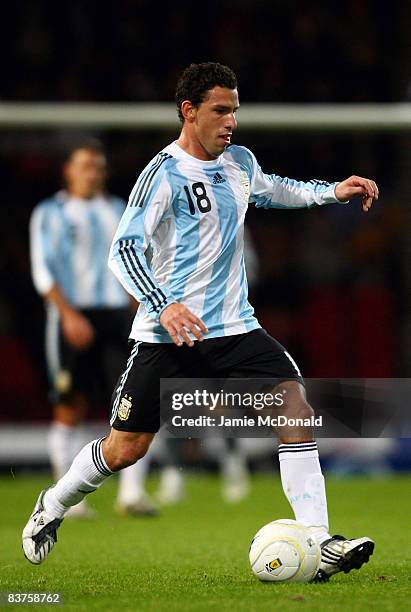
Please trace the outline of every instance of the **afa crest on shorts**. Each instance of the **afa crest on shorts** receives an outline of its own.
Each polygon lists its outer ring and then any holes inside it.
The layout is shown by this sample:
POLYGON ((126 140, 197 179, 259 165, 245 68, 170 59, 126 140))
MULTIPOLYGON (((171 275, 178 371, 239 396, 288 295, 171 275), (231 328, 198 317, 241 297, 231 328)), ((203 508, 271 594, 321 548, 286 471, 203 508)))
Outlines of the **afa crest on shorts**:
POLYGON ((67 393, 71 390, 72 384, 72 377, 70 371, 66 369, 59 369, 56 373, 54 379, 54 389, 60 393, 67 393))
POLYGON ((121 400, 118 409, 117 414, 119 419, 123 421, 127 420, 129 417, 131 411, 132 405, 132 397, 126 394, 121 400))

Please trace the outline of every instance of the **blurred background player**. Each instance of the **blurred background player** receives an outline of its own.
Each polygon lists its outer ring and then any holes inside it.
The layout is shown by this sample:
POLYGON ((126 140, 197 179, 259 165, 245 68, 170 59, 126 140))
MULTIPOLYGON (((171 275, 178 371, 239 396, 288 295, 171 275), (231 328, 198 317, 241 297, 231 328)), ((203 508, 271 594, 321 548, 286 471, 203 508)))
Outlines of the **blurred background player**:
MULTIPOLYGON (((111 391, 122 367, 127 349, 127 335, 133 307, 129 297, 107 266, 109 248, 125 206, 123 201, 105 191, 107 171, 106 157, 100 143, 94 141, 76 145, 66 158, 63 168, 64 188, 34 208, 30 222, 31 263, 34 285, 46 304, 45 348, 53 406, 53 418, 48 437, 49 458, 56 478, 60 478, 69 468, 72 460, 84 443, 81 426, 90 404, 98 402, 108 405, 111 391)), ((146 462, 140 462, 120 473, 117 510, 133 514, 154 514, 157 510, 143 490, 146 462)), ((94 515, 93 510, 83 501, 69 511, 72 516, 90 518, 94 515)))

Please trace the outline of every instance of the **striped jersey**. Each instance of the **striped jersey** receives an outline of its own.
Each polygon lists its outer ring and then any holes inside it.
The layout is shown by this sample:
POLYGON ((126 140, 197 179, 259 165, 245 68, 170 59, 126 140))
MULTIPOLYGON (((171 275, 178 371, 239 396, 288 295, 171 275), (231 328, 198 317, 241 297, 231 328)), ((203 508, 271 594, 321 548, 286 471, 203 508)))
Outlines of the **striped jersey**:
POLYGON ((59 287, 69 302, 74 306, 81 308, 109 308, 126 307, 129 303, 129 296, 107 266, 107 260, 112 240, 126 205, 118 198, 101 194, 87 200, 73 196, 65 191, 61 191, 36 206, 32 214, 30 224, 30 248, 32 275, 35 288, 43 296, 55 285, 59 287))
POLYGON ((252 203, 259 208, 297 209, 336 202, 335 183, 314 180, 302 182, 263 173, 251 151, 241 146, 231 145, 214 161, 202 161, 190 155, 175 142, 165 148, 148 164, 139 177, 133 189, 110 250, 109 265, 124 287, 141 303, 131 329, 131 338, 148 342, 173 342, 158 320, 162 312, 172 302, 181 302, 203 320, 209 331, 205 338, 226 336, 244 333, 260 327, 249 302, 243 252, 244 248, 244 220, 248 205, 252 203), (149 264, 145 254, 149 247, 152 254, 149 264))

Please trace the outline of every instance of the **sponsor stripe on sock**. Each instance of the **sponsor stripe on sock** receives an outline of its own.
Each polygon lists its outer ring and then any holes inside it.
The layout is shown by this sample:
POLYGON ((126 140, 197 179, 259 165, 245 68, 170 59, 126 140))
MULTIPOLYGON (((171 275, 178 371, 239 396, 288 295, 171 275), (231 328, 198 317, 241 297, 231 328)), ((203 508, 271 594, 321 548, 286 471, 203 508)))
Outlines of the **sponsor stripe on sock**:
POLYGON ((106 475, 110 475, 113 473, 108 467, 105 461, 102 449, 102 443, 105 438, 106 437, 102 437, 97 443, 97 450, 96 448, 97 453, 97 457, 99 462, 103 469, 106 474, 106 475))
POLYGON ((312 441, 306 441, 291 443, 285 443, 279 444, 279 448, 284 447, 284 448, 295 447, 307 446, 307 445, 311 446, 312 445, 316 445, 316 441, 314 440, 312 441))
POLYGON ((313 451, 317 451, 317 445, 315 441, 311 443, 300 443, 286 444, 282 444, 278 446, 278 454, 289 452, 287 453, 293 453, 313 451))
POLYGON ((111 472, 110 472, 105 468, 103 462, 102 464, 100 458, 98 455, 98 448, 99 442, 101 445, 101 440, 99 440, 92 444, 92 456, 95 466, 99 472, 103 475, 107 476, 111 475, 111 472))

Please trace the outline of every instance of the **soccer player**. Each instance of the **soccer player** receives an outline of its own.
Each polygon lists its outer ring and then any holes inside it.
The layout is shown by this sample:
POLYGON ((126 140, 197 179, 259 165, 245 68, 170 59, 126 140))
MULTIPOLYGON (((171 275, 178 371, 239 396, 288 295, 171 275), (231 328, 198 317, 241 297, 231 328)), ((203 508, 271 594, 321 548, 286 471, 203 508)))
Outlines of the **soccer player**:
MULTIPOLYGON (((90 399, 108 403, 114 385, 123 365, 126 352, 128 327, 131 319, 130 297, 107 267, 107 259, 112 239, 125 208, 123 201, 105 192, 106 160, 103 150, 98 142, 90 141, 75 146, 69 153, 63 167, 65 188, 35 207, 30 224, 30 236, 32 275, 35 287, 45 301, 47 316, 45 335, 46 356, 51 387, 51 398, 53 402, 53 420, 49 434, 49 455, 55 477, 59 479, 67 472, 73 459, 84 444, 81 440, 81 427, 90 399)), ((118 508, 122 512, 151 514, 156 510, 143 489, 145 465, 144 461, 139 467, 124 470, 120 476, 118 508)), ((94 513, 84 501, 71 508, 69 515, 79 518, 91 518, 94 513)))
MULTIPOLYGON (((176 100, 182 129, 178 140, 165 147, 149 164, 137 180, 112 244, 109 265, 124 286, 141 303, 129 335, 134 342, 123 374, 113 395, 110 435, 87 444, 75 458, 68 472, 53 487, 41 492, 23 533, 23 546, 26 557, 33 563, 42 563, 56 542, 56 532, 68 508, 99 487, 110 475, 143 457, 160 425, 159 377, 207 377, 277 378, 281 385, 278 390, 285 391, 287 416, 310 417, 313 412, 306 398, 303 378, 294 360, 284 348, 261 328, 247 299, 247 284, 243 262, 244 217, 250 203, 261 209, 297 209, 331 204, 344 205, 350 198, 361 196, 363 210, 367 212, 378 195, 377 185, 370 179, 352 176, 338 183, 314 180, 302 182, 263 173, 251 151, 231 143, 239 101, 235 74, 227 67, 215 63, 191 64, 183 73, 177 85, 176 100), (150 268, 144 255, 149 244, 154 251, 150 268)), ((352 540, 329 534, 325 486, 313 433, 309 428, 278 431, 281 478, 283 488, 298 521, 309 527, 322 548, 322 560, 317 580, 326 580, 334 573, 360 567, 372 554, 375 545, 368 536, 352 540)))

